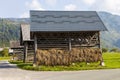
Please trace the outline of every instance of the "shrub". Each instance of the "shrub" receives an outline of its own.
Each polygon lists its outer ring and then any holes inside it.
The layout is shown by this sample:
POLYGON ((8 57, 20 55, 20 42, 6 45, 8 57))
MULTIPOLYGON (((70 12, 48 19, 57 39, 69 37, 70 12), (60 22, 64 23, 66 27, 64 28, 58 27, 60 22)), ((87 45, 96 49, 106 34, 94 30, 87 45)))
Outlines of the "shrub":
POLYGON ((9 50, 6 48, 4 48, 2 52, 1 50, 1 54, 3 57, 7 57, 8 56, 9 50))
POLYGON ((102 48, 102 52, 108 52, 108 49, 106 48, 102 48))
POLYGON ((109 51, 111 52, 118 52, 118 49, 116 48, 114 48, 109 51))
POLYGON ((3 56, 2 53, 2 51, 0 51, 0 57, 3 56))

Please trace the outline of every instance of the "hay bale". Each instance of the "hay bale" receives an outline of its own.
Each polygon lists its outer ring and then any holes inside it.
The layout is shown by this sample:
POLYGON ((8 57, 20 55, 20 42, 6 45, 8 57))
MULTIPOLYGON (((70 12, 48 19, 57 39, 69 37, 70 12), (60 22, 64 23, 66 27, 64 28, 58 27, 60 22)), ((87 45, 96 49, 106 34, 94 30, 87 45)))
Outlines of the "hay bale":
POLYGON ((84 62, 88 63, 93 62, 102 61, 102 54, 100 50, 101 49, 93 48, 83 48, 79 49, 77 48, 73 48, 71 51, 71 52, 63 50, 54 49, 46 50, 38 50, 37 53, 36 58, 37 56, 37 64, 40 65, 54 66, 59 65, 67 65, 67 66, 73 63, 80 62, 84 62))

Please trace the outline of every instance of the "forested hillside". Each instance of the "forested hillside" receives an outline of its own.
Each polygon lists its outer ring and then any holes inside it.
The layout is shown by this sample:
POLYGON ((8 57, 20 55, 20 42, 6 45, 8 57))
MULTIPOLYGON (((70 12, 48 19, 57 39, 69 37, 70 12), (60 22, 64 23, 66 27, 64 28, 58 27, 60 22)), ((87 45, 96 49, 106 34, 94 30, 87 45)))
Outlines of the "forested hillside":
POLYGON ((1 47, 4 43, 5 46, 9 46, 9 41, 12 40, 19 40, 20 34, 19 36, 20 30, 20 23, 26 23, 24 22, 28 23, 29 21, 29 19, 21 19, 17 18, 19 19, 15 18, 9 18, 1 19, 0 17, 0 45, 1 47))
POLYGON ((108 30, 109 31, 102 32, 102 43, 103 47, 111 48, 115 47, 119 47, 120 49, 120 16, 111 14, 106 12, 99 12, 99 15, 104 23, 108 30))

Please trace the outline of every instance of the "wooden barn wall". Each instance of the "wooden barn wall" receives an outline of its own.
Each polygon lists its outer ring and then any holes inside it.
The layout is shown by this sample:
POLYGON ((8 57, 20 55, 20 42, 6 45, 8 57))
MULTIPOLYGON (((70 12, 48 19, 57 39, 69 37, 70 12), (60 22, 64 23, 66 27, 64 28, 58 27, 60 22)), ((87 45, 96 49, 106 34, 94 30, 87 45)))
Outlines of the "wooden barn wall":
POLYGON ((34 35, 36 35, 37 41, 37 47, 40 48, 68 48, 69 42, 71 42, 71 47, 100 47, 100 41, 99 34, 100 36, 99 31, 92 31, 86 32, 82 31, 84 32, 32 32, 31 34, 31 38, 34 39, 34 35))

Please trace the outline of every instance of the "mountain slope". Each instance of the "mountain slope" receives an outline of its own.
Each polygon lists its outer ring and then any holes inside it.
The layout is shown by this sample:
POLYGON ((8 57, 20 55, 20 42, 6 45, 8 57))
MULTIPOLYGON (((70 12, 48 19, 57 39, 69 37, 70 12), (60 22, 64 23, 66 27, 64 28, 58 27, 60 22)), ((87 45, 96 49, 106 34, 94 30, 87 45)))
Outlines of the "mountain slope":
POLYGON ((7 18, 3 19, 0 19, 0 46, 3 46, 4 43, 6 46, 9 46, 9 41, 12 40, 19 40, 20 34, 19 36, 20 32, 20 23, 26 23, 24 22, 28 23, 29 21, 29 19, 25 19, 24 17, 24 19, 16 18, 7 18))
POLYGON ((109 13, 105 12, 100 12, 98 13, 104 23, 108 30, 109 31, 102 32, 102 37, 101 35, 102 39, 102 43, 104 43, 104 45, 102 46, 110 48, 117 47, 119 47, 120 49, 120 16, 116 15, 113 15, 109 13))

